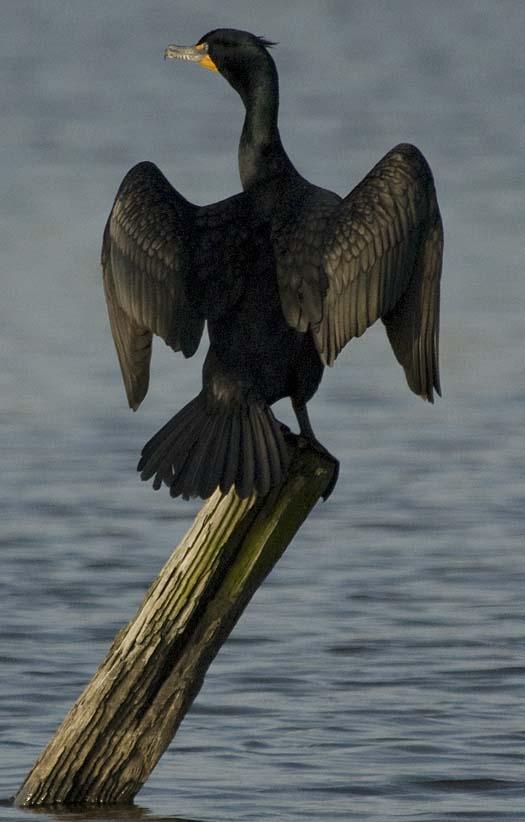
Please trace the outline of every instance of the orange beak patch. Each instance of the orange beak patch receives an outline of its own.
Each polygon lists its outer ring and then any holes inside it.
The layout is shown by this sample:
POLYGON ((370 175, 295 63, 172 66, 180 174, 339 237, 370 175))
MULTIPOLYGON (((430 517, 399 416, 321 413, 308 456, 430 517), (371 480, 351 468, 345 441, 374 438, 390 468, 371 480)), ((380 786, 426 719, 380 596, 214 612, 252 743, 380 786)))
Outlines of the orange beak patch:
MULTIPOLYGON (((218 68, 209 55, 207 53, 203 55, 202 59, 197 62, 202 67, 207 69, 211 71, 218 72, 218 68)), ((203 51, 206 49, 206 44, 200 44, 195 46, 196 50, 203 51)))

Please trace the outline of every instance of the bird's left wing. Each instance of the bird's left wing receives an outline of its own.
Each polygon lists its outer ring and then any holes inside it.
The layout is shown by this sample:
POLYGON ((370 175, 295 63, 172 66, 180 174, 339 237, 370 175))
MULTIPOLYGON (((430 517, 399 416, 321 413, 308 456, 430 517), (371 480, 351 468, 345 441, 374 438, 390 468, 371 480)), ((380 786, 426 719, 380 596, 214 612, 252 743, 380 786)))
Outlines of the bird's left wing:
POLYGON ((130 407, 136 410, 148 391, 152 338, 153 334, 158 335, 176 351, 181 350, 185 356, 191 356, 199 345, 205 321, 191 299, 190 268, 190 240, 196 207, 189 203, 176 191, 153 163, 144 162, 132 167, 121 184, 105 228, 102 250, 103 279, 110 323, 130 407))
POLYGON ((431 171, 423 155, 413 145, 401 144, 392 149, 339 205, 325 231, 320 276, 324 282, 323 316, 320 322, 312 323, 311 328, 319 354, 326 364, 331 365, 345 344, 354 337, 358 337, 379 318, 383 320, 396 357, 404 369, 410 389, 432 402, 434 389, 440 394, 438 358, 439 298, 443 240, 442 225, 431 171))

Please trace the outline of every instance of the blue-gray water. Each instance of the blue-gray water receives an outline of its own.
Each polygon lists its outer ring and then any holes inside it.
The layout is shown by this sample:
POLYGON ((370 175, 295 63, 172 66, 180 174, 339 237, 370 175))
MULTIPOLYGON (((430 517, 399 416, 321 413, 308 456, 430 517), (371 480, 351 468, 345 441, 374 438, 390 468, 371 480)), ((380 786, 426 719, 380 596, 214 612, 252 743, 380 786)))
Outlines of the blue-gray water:
MULTIPOLYGON (((317 435, 341 460, 341 479, 329 503, 319 506, 251 604, 213 665, 199 698, 137 801, 136 811, 104 812, 102 819, 287 820, 426 820, 523 820, 525 816, 524 273, 524 61, 525 5, 519 0, 261 2, 147 2, 20 1, 3 4, 0 38, 2 137, 0 142, 2 291, 0 306, 1 556, 0 798, 11 795, 101 659, 116 630, 133 615, 147 586, 190 523, 197 508, 140 483, 134 469, 142 443, 198 390, 200 361, 183 362, 160 344, 155 351, 151 392, 137 415, 128 411, 106 318, 98 261, 102 227, 121 177, 137 160, 153 159, 188 198, 202 204, 239 190, 235 153, 242 120, 241 102, 221 78, 190 66, 162 62, 163 47, 170 41, 192 42, 217 25, 234 25, 281 41, 275 53, 281 75, 282 137, 298 168, 314 181, 345 194, 393 144, 402 140, 419 144, 434 169, 446 230, 442 317, 443 400, 430 407, 411 395, 379 327, 344 351, 311 405, 317 435)), ((0 806, 0 820, 28 822, 29 812, 0 806)))

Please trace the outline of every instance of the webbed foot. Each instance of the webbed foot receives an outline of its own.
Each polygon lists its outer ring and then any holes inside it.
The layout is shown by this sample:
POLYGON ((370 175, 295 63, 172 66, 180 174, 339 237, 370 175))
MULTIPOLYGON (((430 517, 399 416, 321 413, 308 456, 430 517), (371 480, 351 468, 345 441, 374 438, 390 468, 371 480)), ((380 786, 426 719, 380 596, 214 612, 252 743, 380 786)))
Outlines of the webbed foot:
POLYGON ((329 460, 333 465, 333 471, 331 480, 322 497, 324 502, 328 499, 335 487, 338 481, 340 464, 339 460, 330 452, 316 439, 301 434, 299 437, 299 445, 302 441, 306 445, 310 446, 320 454, 329 460))

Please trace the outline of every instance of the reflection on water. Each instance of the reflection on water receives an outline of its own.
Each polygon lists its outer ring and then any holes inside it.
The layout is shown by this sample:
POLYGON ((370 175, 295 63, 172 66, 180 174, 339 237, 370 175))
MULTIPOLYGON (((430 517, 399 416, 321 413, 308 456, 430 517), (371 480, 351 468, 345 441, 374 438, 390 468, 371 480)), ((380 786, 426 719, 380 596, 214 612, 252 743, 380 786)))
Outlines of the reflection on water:
MULTIPOLYGON (((41 812, 51 818, 253 820, 462 820, 522 820, 524 732, 523 591, 525 585, 523 311, 523 56, 524 4, 517 2, 418 3, 414 0, 311 4, 267 2, 261 9, 231 0, 225 20, 215 4, 155 0, 145 8, 118 0, 108 5, 26 0, 3 9, 2 87, 3 287, 0 308, 1 551, 0 606, 0 794, 11 795, 98 664, 119 627, 131 618, 150 582, 190 523, 198 506, 155 494, 134 475, 139 448, 165 419, 197 392, 202 353, 188 363, 156 347, 150 393, 137 415, 128 412, 107 324, 98 263, 101 230, 120 178, 136 160, 153 159, 190 200, 208 202, 239 190, 235 151, 243 115, 236 96, 218 76, 161 61, 166 42, 193 40, 218 24, 231 23, 282 42, 275 52, 281 72, 282 136, 295 163, 313 181, 344 193, 396 142, 410 140, 421 146, 433 166, 446 229, 442 336, 444 399, 431 408, 411 397, 379 327, 344 351, 312 404, 312 420, 320 438, 341 461, 340 483, 328 502, 318 507, 246 612, 213 665, 196 703, 132 809, 41 812)), ((13 822, 28 822, 35 813, 4 805, 0 817, 13 822)), ((290 422, 285 403, 277 413, 290 422)))
MULTIPOLYGON (((45 808, 34 808, 24 811, 29 818, 40 815, 53 822, 102 822, 133 822, 137 820, 144 820, 144 822, 200 822, 196 819, 191 819, 170 815, 155 815, 148 808, 131 805, 121 807, 117 806, 108 808, 100 807, 45 808)), ((6 808, 13 806, 9 801, 0 801, 0 807, 6 808)))

